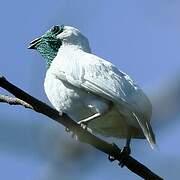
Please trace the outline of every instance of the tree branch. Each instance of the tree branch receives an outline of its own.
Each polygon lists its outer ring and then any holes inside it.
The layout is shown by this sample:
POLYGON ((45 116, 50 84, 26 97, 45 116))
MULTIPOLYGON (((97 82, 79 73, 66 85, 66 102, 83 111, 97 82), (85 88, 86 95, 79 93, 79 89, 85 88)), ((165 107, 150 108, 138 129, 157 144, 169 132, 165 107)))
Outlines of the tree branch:
POLYGON ((118 147, 108 143, 85 130, 78 124, 67 116, 68 115, 64 114, 60 116, 58 111, 57 111, 46 104, 28 94, 14 85, 9 82, 2 76, 0 76, 0 87, 1 87, 5 89, 16 97, 17 98, 14 98, 2 95, 0 97, 0 102, 5 102, 14 105, 21 105, 27 108, 29 108, 39 113, 43 114, 56 121, 60 123, 78 136, 78 139, 82 142, 89 144, 103 152, 113 157, 120 162, 124 161, 123 162, 123 164, 130 170, 141 177, 148 180, 162 180, 162 178, 157 175, 150 170, 142 164, 130 156, 127 156, 127 158, 123 159, 122 158, 121 150, 118 147))
POLYGON ((25 107, 26 108, 33 109, 33 107, 29 104, 22 100, 18 98, 12 97, 10 97, 6 95, 0 95, 0 102, 5 103, 7 103, 11 105, 20 105, 25 107))

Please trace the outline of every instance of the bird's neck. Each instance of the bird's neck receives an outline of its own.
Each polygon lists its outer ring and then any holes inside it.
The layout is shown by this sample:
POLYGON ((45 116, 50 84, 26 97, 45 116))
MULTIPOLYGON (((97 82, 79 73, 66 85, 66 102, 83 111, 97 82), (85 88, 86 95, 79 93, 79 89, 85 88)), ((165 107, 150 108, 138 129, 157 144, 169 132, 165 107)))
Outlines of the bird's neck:
POLYGON ((80 44, 74 44, 64 43, 59 49, 58 51, 49 51, 48 53, 44 53, 42 54, 45 59, 46 63, 46 66, 48 70, 50 66, 55 57, 59 54, 73 54, 73 52, 82 51, 90 53, 91 51, 89 47, 90 46, 83 46, 80 44))
POLYGON ((66 50, 71 51, 81 50, 88 53, 91 53, 91 48, 90 50, 89 44, 82 44, 78 43, 74 44, 72 43, 68 43, 64 42, 62 46, 60 48, 61 53, 63 51, 68 51, 66 50))
POLYGON ((40 45, 37 49, 41 55, 42 55, 45 60, 47 69, 49 68, 54 58, 56 57, 60 46, 56 46, 58 47, 54 46, 53 48, 48 45, 49 44, 44 44, 42 48, 40 45))
POLYGON ((54 53, 51 55, 50 56, 46 55, 44 56, 46 64, 46 66, 47 70, 50 66, 54 58, 56 57, 57 53, 58 52, 54 53))

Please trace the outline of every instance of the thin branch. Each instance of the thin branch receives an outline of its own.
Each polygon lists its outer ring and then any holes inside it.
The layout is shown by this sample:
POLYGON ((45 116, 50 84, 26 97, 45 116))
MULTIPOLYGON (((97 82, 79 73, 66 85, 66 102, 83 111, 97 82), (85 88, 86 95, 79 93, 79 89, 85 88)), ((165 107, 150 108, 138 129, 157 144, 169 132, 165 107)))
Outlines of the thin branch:
MULTIPOLYGON (((124 161, 123 162, 123 164, 130 170, 141 177, 148 180, 162 180, 162 178, 157 175, 150 170, 145 166, 130 156, 127 156, 127 158, 123 159, 122 158, 121 150, 118 147, 108 143, 85 130, 78 124, 67 116, 68 115, 64 114, 60 116, 58 111, 57 111, 46 104, 33 97, 17 87, 9 82, 2 76, 0 76, 0 87, 4 88, 5 89, 19 99, 14 99, 14 101, 19 103, 12 103, 15 104, 22 105, 26 102, 26 107, 28 107, 39 113, 43 114, 60 123, 67 128, 73 132, 77 135, 79 140, 82 142, 89 144, 103 152, 113 157, 120 162, 124 161)), ((9 103, 9 98, 8 97, 6 102, 4 97, 3 102, 9 103)))
POLYGON ((22 100, 18 98, 12 97, 5 95, 0 95, 0 102, 5 103, 7 103, 11 105, 20 105, 25 107, 26 108, 33 109, 33 107, 29 104, 22 100))

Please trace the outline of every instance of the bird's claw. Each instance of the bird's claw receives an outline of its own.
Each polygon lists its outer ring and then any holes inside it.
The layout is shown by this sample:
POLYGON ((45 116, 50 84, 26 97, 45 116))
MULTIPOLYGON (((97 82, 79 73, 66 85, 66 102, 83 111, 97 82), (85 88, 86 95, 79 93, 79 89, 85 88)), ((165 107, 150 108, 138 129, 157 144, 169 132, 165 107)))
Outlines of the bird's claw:
POLYGON ((131 151, 130 147, 125 146, 122 150, 122 153, 124 153, 128 155, 128 157, 131 153, 131 151))
MULTIPOLYGON (((110 162, 112 162, 116 160, 116 158, 110 155, 108 155, 108 158, 110 162)), ((112 143, 113 148, 117 150, 118 152, 120 150, 116 144, 114 143, 112 143)))
POLYGON ((66 127, 65 130, 65 131, 69 133, 70 131, 70 129, 66 127))
POLYGON ((89 127, 88 129, 88 123, 79 121, 78 123, 83 129, 88 131, 88 132, 92 133, 92 131, 89 127))
MULTIPOLYGON (((121 152, 120 153, 121 159, 121 161, 120 159, 118 164, 122 167, 125 165, 125 162, 127 158, 130 154, 131 152, 130 147, 126 146, 121 150, 121 152)), ((118 159, 116 159, 116 158, 110 155, 109 154, 108 158, 110 162, 112 162, 118 159)), ((120 150, 117 145, 113 143, 112 146, 119 152, 120 150)))
POLYGON ((129 155, 130 155, 131 151, 129 147, 126 146, 122 149, 121 154, 121 159, 119 163, 120 166, 123 167, 124 167, 125 163, 126 160, 129 155))
MULTIPOLYGON (((92 133, 92 131, 89 127, 88 129, 88 124, 89 123, 80 121, 78 122, 77 122, 83 129, 88 131, 88 132, 92 133)), ((68 128, 66 126, 65 131, 67 132, 72 136, 70 137, 75 138, 75 140, 78 140, 78 136, 68 128)))
POLYGON ((78 140, 78 137, 77 136, 74 132, 70 131, 70 129, 66 127, 65 130, 65 131, 69 133, 72 138, 75 138, 75 140, 78 140))
POLYGON ((80 123, 80 125, 83 129, 87 130, 87 123, 83 122, 78 122, 79 125, 80 123))
POLYGON ((116 160, 113 156, 109 155, 108 154, 108 158, 110 162, 112 162, 116 160))

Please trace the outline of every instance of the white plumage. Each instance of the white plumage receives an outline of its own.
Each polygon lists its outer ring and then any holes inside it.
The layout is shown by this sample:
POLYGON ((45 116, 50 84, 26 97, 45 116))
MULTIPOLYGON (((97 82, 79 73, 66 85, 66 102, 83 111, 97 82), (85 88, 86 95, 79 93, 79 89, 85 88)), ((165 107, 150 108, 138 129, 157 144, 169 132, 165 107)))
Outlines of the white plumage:
POLYGON ((65 26, 64 31, 57 36, 62 41, 62 45, 47 71, 44 84, 46 94, 52 104, 60 113, 64 112, 77 122, 97 114, 98 117, 88 122, 88 127, 91 128, 93 133, 98 133, 105 136, 110 136, 120 138, 128 138, 129 136, 133 138, 146 138, 152 147, 155 143, 155 138, 150 123, 152 107, 150 102, 139 86, 134 83, 128 75, 120 71, 111 63, 95 55, 91 54, 88 41, 76 28, 65 26))

